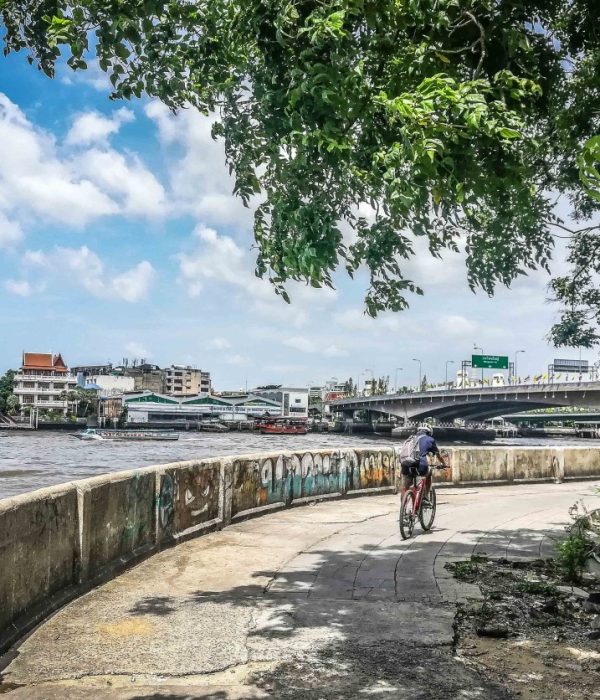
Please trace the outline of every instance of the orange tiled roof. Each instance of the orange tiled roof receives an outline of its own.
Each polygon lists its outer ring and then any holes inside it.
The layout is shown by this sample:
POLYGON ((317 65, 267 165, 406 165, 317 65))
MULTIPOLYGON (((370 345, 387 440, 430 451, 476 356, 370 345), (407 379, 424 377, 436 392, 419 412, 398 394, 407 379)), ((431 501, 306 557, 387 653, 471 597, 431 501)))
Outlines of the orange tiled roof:
POLYGON ((22 366, 23 369, 47 370, 52 370, 62 372, 67 372, 67 368, 63 360, 61 355, 53 356, 52 353, 34 353, 24 352, 22 366))

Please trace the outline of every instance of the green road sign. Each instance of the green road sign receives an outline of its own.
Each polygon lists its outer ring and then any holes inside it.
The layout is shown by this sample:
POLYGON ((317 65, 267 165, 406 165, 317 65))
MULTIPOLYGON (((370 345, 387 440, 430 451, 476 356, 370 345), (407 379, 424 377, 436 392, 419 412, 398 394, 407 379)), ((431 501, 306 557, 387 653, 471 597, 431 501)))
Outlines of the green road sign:
POLYGON ((508 356, 481 355, 472 355, 472 367, 475 368, 502 369, 508 369, 509 366, 508 361, 508 356))

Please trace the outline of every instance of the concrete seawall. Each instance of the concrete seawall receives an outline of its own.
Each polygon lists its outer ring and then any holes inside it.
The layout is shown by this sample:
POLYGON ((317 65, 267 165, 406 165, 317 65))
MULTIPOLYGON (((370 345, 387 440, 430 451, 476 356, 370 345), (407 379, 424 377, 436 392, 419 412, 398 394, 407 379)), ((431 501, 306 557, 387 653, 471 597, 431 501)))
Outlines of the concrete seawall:
MULTIPOLYGON (((245 518, 323 498, 341 498, 395 491, 399 473, 398 448, 386 447, 242 455, 165 464, 78 481, 0 501, 0 652, 8 647, 47 614, 100 581, 113 576, 129 564, 181 540, 201 535, 245 518)), ((452 470, 435 474, 440 485, 493 484, 595 478, 600 477, 600 449, 581 447, 547 448, 495 447, 448 448, 452 470)))

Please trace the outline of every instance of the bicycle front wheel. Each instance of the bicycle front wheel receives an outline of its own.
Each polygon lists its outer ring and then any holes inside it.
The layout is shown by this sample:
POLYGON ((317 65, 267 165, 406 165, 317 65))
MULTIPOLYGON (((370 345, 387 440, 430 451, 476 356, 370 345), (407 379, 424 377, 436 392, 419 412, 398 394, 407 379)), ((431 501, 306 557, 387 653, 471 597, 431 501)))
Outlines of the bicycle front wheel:
POLYGON ((407 491, 402 502, 399 519, 399 526, 402 539, 407 539, 411 537, 414 527, 415 520, 414 507, 414 495, 412 491, 407 491))
POLYGON ((432 484, 430 491, 429 498, 424 498, 423 497, 419 514, 419 519, 421 526, 424 531, 430 530, 434 521, 436 510, 436 491, 432 484))

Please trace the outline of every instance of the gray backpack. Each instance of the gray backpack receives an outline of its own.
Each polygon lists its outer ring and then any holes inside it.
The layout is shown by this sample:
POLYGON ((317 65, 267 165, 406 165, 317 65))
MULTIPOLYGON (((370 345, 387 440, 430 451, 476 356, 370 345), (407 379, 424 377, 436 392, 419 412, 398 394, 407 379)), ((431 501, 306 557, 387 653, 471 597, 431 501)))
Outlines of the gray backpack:
POLYGON ((413 435, 402 444, 399 457, 401 466, 404 467, 414 467, 418 465, 420 460, 420 435, 413 435))

